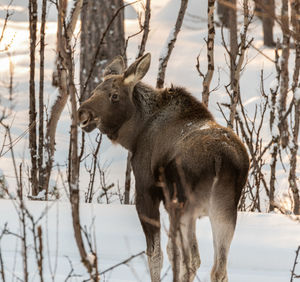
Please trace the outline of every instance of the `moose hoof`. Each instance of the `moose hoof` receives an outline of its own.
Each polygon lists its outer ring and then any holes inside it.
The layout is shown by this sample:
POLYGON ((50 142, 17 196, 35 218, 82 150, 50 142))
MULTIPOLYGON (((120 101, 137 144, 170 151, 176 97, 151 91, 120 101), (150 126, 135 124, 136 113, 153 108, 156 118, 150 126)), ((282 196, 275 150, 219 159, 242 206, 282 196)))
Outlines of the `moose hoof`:
POLYGON ((228 278, 226 273, 212 273, 211 276, 211 282, 228 282, 228 278))

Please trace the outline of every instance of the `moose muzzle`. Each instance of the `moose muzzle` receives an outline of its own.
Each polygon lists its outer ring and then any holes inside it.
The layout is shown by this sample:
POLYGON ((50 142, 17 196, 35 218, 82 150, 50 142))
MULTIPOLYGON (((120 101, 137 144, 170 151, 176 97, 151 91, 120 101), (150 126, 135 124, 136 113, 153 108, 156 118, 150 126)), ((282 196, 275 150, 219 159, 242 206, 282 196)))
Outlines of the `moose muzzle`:
POLYGON ((94 117, 93 112, 88 109, 87 109, 80 107, 78 110, 78 117, 79 125, 84 131, 89 132, 90 132, 96 128, 98 123, 98 119, 94 117))

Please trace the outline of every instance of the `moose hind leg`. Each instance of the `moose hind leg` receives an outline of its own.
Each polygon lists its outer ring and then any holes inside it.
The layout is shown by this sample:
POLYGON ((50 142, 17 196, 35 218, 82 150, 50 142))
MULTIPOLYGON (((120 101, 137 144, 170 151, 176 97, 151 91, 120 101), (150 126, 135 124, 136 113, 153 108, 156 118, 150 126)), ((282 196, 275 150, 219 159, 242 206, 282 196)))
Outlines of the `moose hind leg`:
POLYGON ((179 238, 177 232, 171 233, 173 232, 169 231, 169 237, 167 245, 167 252, 170 264, 171 264, 173 273, 173 281, 178 281, 179 274, 180 270, 180 263, 181 257, 179 244, 179 238))
POLYGON ((221 209, 219 208, 209 215, 212 228, 214 249, 214 264, 211 273, 211 282, 228 282, 227 269, 227 261, 229 250, 234 233, 236 221, 236 210, 234 211, 226 212, 224 209, 221 213, 221 209))
POLYGON ((197 241, 195 233, 195 218, 191 218, 189 214, 181 216, 180 223, 176 233, 176 238, 172 238, 172 232, 170 232, 168 244, 167 249, 168 256, 172 266, 174 276, 177 275, 178 281, 183 282, 189 282, 194 281, 195 276, 200 265, 200 258, 199 254, 197 241), (174 255, 176 256, 174 260, 174 255))

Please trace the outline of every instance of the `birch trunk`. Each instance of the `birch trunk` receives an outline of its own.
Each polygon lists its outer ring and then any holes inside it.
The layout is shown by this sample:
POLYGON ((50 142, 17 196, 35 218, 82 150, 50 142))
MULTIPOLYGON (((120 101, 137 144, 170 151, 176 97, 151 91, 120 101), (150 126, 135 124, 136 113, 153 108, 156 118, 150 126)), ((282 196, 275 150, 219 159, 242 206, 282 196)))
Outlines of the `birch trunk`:
POLYGON ((300 87, 299 83, 300 61, 300 17, 299 19, 300 11, 300 0, 294 0, 292 2, 291 21, 293 26, 295 47, 295 64, 294 68, 292 89, 294 97, 293 99, 294 107, 294 124, 292 132, 292 142, 290 150, 291 154, 290 163, 289 182, 290 188, 292 192, 293 198, 293 210, 294 214, 299 215, 300 213, 300 204, 299 189, 297 183, 297 178, 296 171, 297 165, 298 141, 299 136, 300 116, 300 87))
POLYGON ((37 195, 38 193, 37 166, 38 157, 37 154, 37 147, 36 124, 36 113, 35 90, 35 54, 36 42, 37 20, 37 0, 29 0, 29 18, 30 40, 30 70, 29 93, 29 146, 31 158, 31 171, 30 180, 32 187, 32 195, 37 195))
MULTIPOLYGON (((43 0, 42 5, 41 31, 40 32, 40 72, 39 95, 39 134, 38 155, 39 155, 38 162, 39 181, 38 186, 39 191, 41 191, 44 187, 43 182, 44 176, 43 165, 44 137, 44 60, 45 38, 45 32, 46 16, 47 0, 43 0)), ((47 192, 46 194, 46 201, 47 199, 47 192)))
MULTIPOLYGON (((240 35, 240 42, 238 46, 237 41, 237 28, 236 13, 236 9, 232 9, 232 13, 230 25, 231 29, 230 30, 230 63, 231 83, 230 83, 232 91, 231 100, 230 111, 230 115, 228 123, 228 127, 233 128, 236 112, 237 105, 240 98, 240 75, 242 67, 244 61, 245 53, 251 42, 247 42, 247 37, 248 29, 252 19, 249 12, 248 0, 243 0, 243 29, 240 35)), ((236 7, 236 0, 233 0, 233 2, 236 7)))
POLYGON ((202 102, 207 108, 208 106, 209 101, 210 87, 211 81, 213 77, 214 71, 214 43, 215 33, 214 20, 215 0, 208 0, 208 12, 207 10, 208 18, 208 37, 206 42, 207 48, 207 72, 203 80, 202 102))
POLYGON ((280 63, 281 73, 281 77, 280 92, 278 104, 279 124, 279 128, 281 144, 282 148, 286 148, 288 144, 289 140, 289 135, 287 119, 285 118, 283 119, 286 109, 286 104, 289 87, 289 72, 288 65, 289 61, 290 45, 289 19, 289 5, 288 0, 282 0, 281 17, 281 26, 283 38, 282 46, 281 65, 280 63))

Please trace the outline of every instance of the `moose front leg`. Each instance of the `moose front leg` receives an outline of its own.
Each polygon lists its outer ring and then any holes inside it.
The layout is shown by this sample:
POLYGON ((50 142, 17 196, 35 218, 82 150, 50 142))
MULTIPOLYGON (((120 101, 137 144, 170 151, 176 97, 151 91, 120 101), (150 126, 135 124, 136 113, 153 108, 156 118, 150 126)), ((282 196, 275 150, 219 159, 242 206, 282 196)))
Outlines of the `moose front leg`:
POLYGON ((151 237, 146 235, 147 245, 147 249, 148 263, 150 271, 151 280, 152 282, 156 282, 160 281, 160 275, 163 263, 163 255, 161 250, 160 241, 160 232, 155 232, 152 237, 152 239, 151 237))
POLYGON ((143 229, 146 239, 147 249, 148 263, 150 271, 151 281, 154 282, 160 282, 160 277, 161 270, 163 263, 163 255, 161 250, 160 239, 160 222, 159 207, 160 199, 153 199, 152 197, 145 195, 137 195, 136 200, 136 206, 137 210, 143 229))

